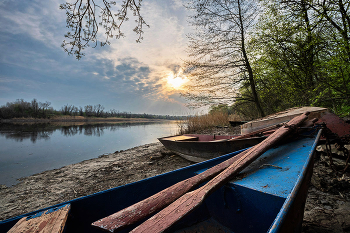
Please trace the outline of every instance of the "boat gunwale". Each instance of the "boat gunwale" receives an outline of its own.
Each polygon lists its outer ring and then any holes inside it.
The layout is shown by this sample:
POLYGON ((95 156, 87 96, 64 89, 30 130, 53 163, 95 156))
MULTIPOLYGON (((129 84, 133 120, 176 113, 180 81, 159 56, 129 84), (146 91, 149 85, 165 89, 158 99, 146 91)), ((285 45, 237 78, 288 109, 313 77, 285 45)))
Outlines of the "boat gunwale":
MULTIPOLYGON (((220 139, 208 141, 193 141, 171 140, 166 140, 169 141, 176 143, 202 143, 200 144, 207 143, 222 143, 229 142, 233 143, 234 142, 247 140, 252 139, 267 138, 267 136, 255 136, 257 137, 252 137, 236 139, 233 138, 229 139, 220 139), (232 140, 233 139, 235 140, 232 140)), ((165 140, 167 139, 165 138, 169 138, 173 136, 168 137, 157 138, 161 143, 161 140, 165 140)))
POLYGON ((322 129, 320 129, 317 134, 310 152, 308 155, 308 159, 305 162, 303 166, 303 171, 301 175, 299 176, 297 181, 291 192, 287 197, 279 212, 270 227, 268 231, 268 233, 274 233, 278 232, 283 223, 286 219, 287 218, 285 218, 293 204, 295 200, 295 198, 299 191, 305 178, 308 171, 308 166, 309 166, 314 154, 322 132, 322 129))

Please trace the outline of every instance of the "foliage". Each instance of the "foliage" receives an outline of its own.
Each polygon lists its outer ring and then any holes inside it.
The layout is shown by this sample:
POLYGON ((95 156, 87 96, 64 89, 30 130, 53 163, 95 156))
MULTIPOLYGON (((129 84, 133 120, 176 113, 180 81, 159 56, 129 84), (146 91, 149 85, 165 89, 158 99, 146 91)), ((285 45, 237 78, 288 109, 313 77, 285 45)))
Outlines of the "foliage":
POLYGON ((87 105, 83 108, 68 104, 64 105, 59 111, 55 110, 51 107, 48 107, 52 104, 47 101, 44 103, 38 102, 35 98, 30 102, 25 101, 22 99, 18 99, 14 102, 9 102, 5 105, 0 107, 0 119, 23 118, 44 118, 48 119, 52 118, 56 116, 73 116, 96 117, 101 117, 105 118, 109 117, 126 118, 137 118, 156 119, 179 120, 185 118, 181 116, 160 115, 146 114, 147 113, 139 114, 134 114, 130 112, 120 112, 114 109, 108 111, 104 111, 105 108, 100 104, 94 105, 87 105))
POLYGON ((47 101, 44 103, 39 102, 35 99, 34 99, 30 102, 25 101, 22 99, 18 99, 14 102, 9 102, 5 105, 0 108, 0 118, 6 119, 11 118, 27 117, 46 118, 54 112, 54 110, 53 109, 49 107, 51 103, 47 101))
MULTIPOLYGON (((264 109, 267 114, 298 106, 314 106, 327 107, 339 114, 346 114, 349 104, 350 85, 349 58, 349 32, 350 27, 349 12, 349 2, 335 1, 308 1, 304 0, 294 1, 287 1, 268 0, 263 1, 264 13, 261 18, 252 42, 254 58, 252 64, 256 77, 256 84, 264 109)), ((245 93, 247 89, 243 86, 239 91, 245 93)), ((240 105, 242 101, 237 101, 234 105, 240 105)))
POLYGON ((234 26, 240 20, 230 21, 238 15, 239 5, 253 4, 254 1, 208 1, 193 0, 190 6, 196 13, 193 18, 193 24, 197 27, 198 33, 190 37, 191 41, 189 53, 194 59, 186 62, 186 66, 193 82, 188 86, 189 93, 184 97, 202 103, 216 105, 212 110, 229 110, 221 104, 230 104, 229 108, 248 119, 257 118, 262 115, 256 103, 260 103, 264 113, 269 114, 293 107, 304 106, 315 106, 326 107, 340 115, 349 115, 350 98, 350 5, 349 1, 263 0, 251 7, 250 14, 246 15, 245 20, 259 11, 259 24, 254 16, 244 30, 245 36, 243 40, 238 40, 242 32, 234 26), (243 48, 238 41, 244 42, 244 47, 249 63, 244 63, 243 48), (251 66, 252 76, 247 75, 248 68, 247 64, 251 66), (259 97, 254 99, 254 93, 259 97), (253 77, 252 80, 246 77, 253 77))
POLYGON ((213 114, 217 112, 220 112, 225 113, 229 115, 232 113, 232 109, 226 104, 218 104, 220 105, 212 106, 211 107, 209 111, 209 114, 213 114))

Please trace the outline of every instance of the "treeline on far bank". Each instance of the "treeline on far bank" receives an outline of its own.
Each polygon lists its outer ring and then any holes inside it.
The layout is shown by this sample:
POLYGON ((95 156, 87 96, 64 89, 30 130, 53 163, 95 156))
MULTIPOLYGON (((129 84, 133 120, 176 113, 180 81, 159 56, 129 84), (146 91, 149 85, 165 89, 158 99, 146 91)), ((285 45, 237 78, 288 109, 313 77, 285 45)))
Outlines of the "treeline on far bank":
POLYGON ((40 102, 34 98, 31 102, 24 101, 23 99, 18 99, 13 102, 8 102, 4 105, 0 107, 0 119, 25 118, 39 118, 50 119, 55 117, 64 116, 74 116, 95 117, 108 118, 106 117, 129 118, 137 118, 156 119, 160 119, 177 120, 185 118, 181 116, 160 115, 146 114, 147 113, 140 114, 136 114, 129 112, 121 112, 117 110, 113 109, 106 111, 104 107, 100 104, 94 105, 87 105, 83 107, 80 106, 78 107, 68 104, 64 105, 60 110, 56 110, 51 107, 51 102, 48 101, 44 102, 40 102))

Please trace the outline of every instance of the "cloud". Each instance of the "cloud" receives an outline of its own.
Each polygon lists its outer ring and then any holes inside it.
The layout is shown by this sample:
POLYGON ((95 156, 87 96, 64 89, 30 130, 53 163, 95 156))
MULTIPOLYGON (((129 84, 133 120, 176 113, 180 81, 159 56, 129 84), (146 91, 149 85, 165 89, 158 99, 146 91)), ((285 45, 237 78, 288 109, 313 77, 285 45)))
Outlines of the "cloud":
POLYGON ((185 25, 179 24, 180 20, 173 14, 161 5, 154 1, 145 1, 142 7, 142 12, 146 21, 150 26, 150 28, 144 28, 144 39, 139 43, 135 42, 137 35, 130 29, 135 26, 131 18, 131 20, 122 26, 125 33, 126 37, 119 40, 113 40, 108 50, 106 50, 98 56, 114 60, 117 64, 120 58, 131 57, 135 57, 141 62, 148 65, 152 70, 152 72, 157 72, 166 70, 167 66, 174 63, 178 64, 182 63, 182 58, 186 57, 185 49, 187 41, 185 36, 184 29, 185 25))
POLYGON ((182 9, 184 4, 182 0, 174 0, 172 1, 173 3, 171 7, 173 7, 171 8, 175 10, 182 9))
POLYGON ((100 59, 95 61, 96 66, 92 70, 88 71, 95 75, 95 77, 105 82, 106 87, 111 91, 121 93, 131 93, 146 96, 154 91, 158 87, 155 80, 151 80, 149 76, 151 72, 150 68, 145 64, 140 62, 135 58, 129 57, 125 57, 127 58, 120 59, 116 62, 110 59, 100 59))
POLYGON ((148 67, 146 71, 147 75, 143 76, 141 83, 145 86, 133 86, 134 90, 139 90, 146 97, 152 100, 162 100, 168 102, 174 102, 172 95, 177 91, 173 89, 169 90, 167 83, 167 78, 170 73, 177 73, 183 61, 187 55, 185 51, 187 47, 187 40, 185 34, 186 21, 183 14, 184 8, 181 8, 181 16, 177 15, 174 9, 180 9, 174 6, 179 6, 179 1, 170 1, 145 1, 143 5, 142 12, 146 21, 150 26, 150 28, 145 28, 144 39, 141 43, 135 43, 136 36, 132 31, 126 29, 134 26, 132 20, 128 23, 123 25, 126 37, 119 40, 111 41, 109 48, 96 56, 100 59, 107 59, 113 61, 116 66, 123 65, 122 61, 129 58, 135 58, 141 64, 148 67))
POLYGON ((65 27, 65 14, 59 10, 59 0, 45 1, 35 0, 37 1, 23 2, 12 1, 2 5, 5 6, 0 8, 0 20, 1 22, 0 31, 10 33, 16 35, 26 35, 31 37, 36 40, 40 41, 50 47, 59 47, 61 44, 64 37, 62 33, 65 27))
MULTIPOLYGON (((59 10, 59 4, 65 1, 57 0, 44 1, 38 0, 24 1, 8 0, 0 3, 0 63, 0 81, 11 79, 13 81, 4 83, 2 96, 6 95, 18 98, 39 98, 38 94, 42 96, 42 101, 52 101, 53 96, 64 101, 75 100, 77 105, 91 104, 92 99, 109 101, 119 105, 132 99, 141 103, 155 103, 152 108, 147 108, 154 110, 158 107, 171 103, 172 108, 176 106, 182 109, 184 101, 176 95, 175 90, 167 90, 166 78, 171 72, 176 73, 186 55, 185 51, 187 41, 185 35, 187 25, 181 0, 148 0, 143 2, 141 11, 150 28, 144 28, 144 40, 140 43, 135 42, 137 36, 132 30, 135 26, 132 16, 123 26, 123 31, 127 37, 116 40, 112 38, 110 46, 85 49, 86 55, 81 61, 77 61, 74 56, 68 56, 60 46, 67 31, 64 11, 59 10), (25 96, 17 96, 22 93, 25 86, 25 96), (114 97, 119 101, 113 101, 114 97), (111 99, 106 100, 106 96, 111 99)), ((100 37, 104 39, 102 31, 100 37)))

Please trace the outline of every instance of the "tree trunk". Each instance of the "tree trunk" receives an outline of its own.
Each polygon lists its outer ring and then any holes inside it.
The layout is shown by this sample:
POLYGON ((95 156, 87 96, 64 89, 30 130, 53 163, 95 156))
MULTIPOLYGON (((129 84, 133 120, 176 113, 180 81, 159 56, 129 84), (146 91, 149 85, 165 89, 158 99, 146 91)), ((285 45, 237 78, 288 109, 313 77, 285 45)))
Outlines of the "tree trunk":
POLYGON ((260 116, 264 118, 265 114, 261 106, 259 98, 257 93, 256 88, 253 72, 246 52, 245 45, 245 40, 243 22, 241 8, 240 1, 238 0, 239 16, 240 25, 241 39, 241 46, 242 52, 244 59, 244 65, 248 72, 248 77, 249 85, 250 85, 254 101, 258 111, 259 111, 260 116))

